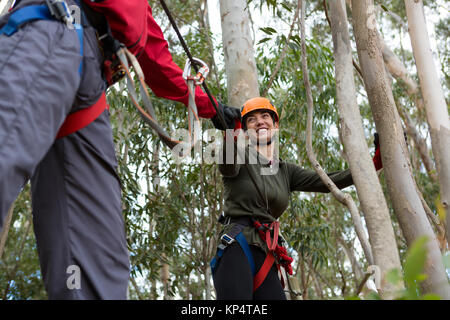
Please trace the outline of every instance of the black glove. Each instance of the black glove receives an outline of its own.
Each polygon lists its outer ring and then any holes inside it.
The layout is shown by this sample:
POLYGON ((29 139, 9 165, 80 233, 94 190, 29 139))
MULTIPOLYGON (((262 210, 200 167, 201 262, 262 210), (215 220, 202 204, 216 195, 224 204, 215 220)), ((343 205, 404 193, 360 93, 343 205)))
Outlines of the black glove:
MULTIPOLYGON (((377 132, 375 132, 374 135, 374 143, 375 149, 378 149, 379 147, 379 136, 377 132)), ((408 144, 408 141, 406 132, 404 130, 404 135, 405 143, 408 144)))
POLYGON ((217 114, 212 118, 211 119, 213 123, 215 128, 220 130, 233 129, 235 128, 235 121, 237 118, 240 122, 241 114, 240 116, 240 111, 238 108, 232 107, 227 106, 219 102, 218 103, 218 113, 220 113, 225 121, 227 126, 225 129, 219 117, 219 114, 217 114))
POLYGON ((379 147, 379 136, 377 132, 375 132, 374 135, 374 143, 375 149, 376 151, 379 147))
MULTIPOLYGON (((376 170, 380 170, 383 167, 382 162, 380 149, 379 140, 379 136, 377 132, 374 133, 374 138, 375 154, 373 158, 373 162, 375 166, 376 170)), ((407 139, 406 132, 404 132, 405 143, 406 142, 407 144, 407 139)))
POLYGON ((375 154, 372 160, 373 160, 374 165, 376 170, 380 170, 383 167, 382 162, 380 150, 379 140, 379 136, 377 132, 374 133, 374 138, 375 154))

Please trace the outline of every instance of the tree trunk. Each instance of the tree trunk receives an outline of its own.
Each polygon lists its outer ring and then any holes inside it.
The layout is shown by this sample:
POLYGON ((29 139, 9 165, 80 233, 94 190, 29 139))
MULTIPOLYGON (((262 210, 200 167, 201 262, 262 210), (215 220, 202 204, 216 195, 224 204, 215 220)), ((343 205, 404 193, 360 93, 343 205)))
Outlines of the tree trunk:
POLYGON ((211 274, 211 270, 209 266, 209 264, 206 264, 204 268, 203 272, 205 276, 205 300, 211 300, 212 296, 212 289, 210 280, 212 276, 211 274))
MULTIPOLYGON (((164 262, 163 261, 160 271, 160 278, 163 285, 163 299, 165 300, 169 300, 170 298, 169 294, 168 293, 169 286, 170 272, 170 267, 168 263, 164 262)), ((166 260, 166 256, 163 252, 162 256, 162 260, 164 261, 166 260)))
POLYGON ((382 295, 389 297, 399 288, 394 286, 385 280, 385 276, 390 269, 395 268, 401 270, 401 265, 394 233, 387 204, 372 161, 369 152, 364 136, 364 131, 358 105, 356 99, 356 92, 353 73, 352 53, 346 15, 345 4, 343 0, 330 0, 330 18, 334 49, 337 97, 344 148, 348 158, 349 165, 367 225, 374 263, 379 266, 382 274, 382 295))
POLYGON ((387 185, 392 203, 404 236, 409 247, 417 239, 422 236, 427 236, 429 240, 427 244, 428 252, 425 267, 427 278, 423 283, 423 290, 427 293, 431 292, 439 294, 443 299, 450 299, 450 292, 448 282, 436 237, 428 220, 417 191, 410 167, 409 158, 398 113, 395 106, 393 95, 387 80, 384 63, 381 52, 374 14, 373 0, 352 0, 352 7, 354 30, 358 54, 363 75, 364 83, 374 119, 380 138, 381 153, 387 185))
POLYGON ((412 46, 417 68, 422 94, 424 100, 428 124, 431 136, 432 149, 436 164, 440 189, 440 200, 446 213, 446 221, 447 239, 449 242, 450 226, 450 123, 448 111, 441 84, 434 64, 432 51, 430 45, 423 8, 422 0, 405 0, 405 4, 408 21, 409 32, 412 46))
MULTIPOLYGON (((406 68, 394 52, 388 48, 384 41, 380 36, 380 40, 383 58, 386 66, 390 74, 395 78, 403 83, 406 89, 407 94, 414 100, 417 108, 420 111, 424 109, 424 103, 418 86, 414 79, 411 78, 406 68)), ((417 130, 408 113, 404 111, 402 107, 397 104, 398 111, 405 124, 407 133, 414 141, 423 163, 430 178, 435 182, 437 181, 434 171, 434 164, 429 154, 429 151, 425 139, 422 138, 417 130)))
POLYGON ((419 88, 416 82, 409 74, 406 68, 396 54, 389 49, 383 39, 380 36, 380 41, 383 58, 387 68, 388 68, 390 74, 395 78, 402 81, 405 87, 408 94, 415 100, 416 106, 419 110, 423 110, 424 106, 423 100, 420 94, 419 88))
POLYGON ((306 144, 306 149, 309 160, 313 168, 326 186, 337 200, 348 208, 352 218, 356 233, 363 249, 366 258, 370 265, 373 264, 373 258, 369 242, 366 235, 358 209, 351 195, 343 192, 339 189, 326 173, 318 161, 312 146, 312 136, 313 114, 314 107, 310 82, 309 79, 306 48, 306 44, 305 39, 306 35, 305 28, 305 1, 299 0, 301 3, 301 34, 302 68, 303 80, 306 92, 307 108, 307 121, 306 144))
POLYGON ((3 227, 1 231, 0 238, 0 259, 1 259, 6 243, 7 238, 8 236, 9 230, 11 223, 14 209, 15 203, 15 201, 11 206, 7 214, 3 227))
POLYGON ((223 43, 224 49, 228 94, 228 103, 234 106, 240 106, 248 99, 254 97, 259 96, 259 89, 257 77, 257 72, 253 46, 249 25, 249 15, 247 9, 247 0, 234 0, 232 1, 220 1, 220 7, 223 43))

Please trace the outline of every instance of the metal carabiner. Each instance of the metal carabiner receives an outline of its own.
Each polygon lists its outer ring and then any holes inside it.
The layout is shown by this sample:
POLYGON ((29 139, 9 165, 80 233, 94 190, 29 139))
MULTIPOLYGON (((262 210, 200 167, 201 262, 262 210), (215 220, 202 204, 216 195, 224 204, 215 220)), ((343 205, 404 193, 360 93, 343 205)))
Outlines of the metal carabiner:
POLYGON ((201 67, 195 76, 191 76, 191 60, 187 58, 183 74, 183 78, 187 81, 188 80, 194 80, 195 85, 201 85, 207 76, 209 72, 209 68, 205 62, 200 59, 196 58, 193 58, 194 62, 202 66, 201 67))
POLYGON ((65 0, 45 0, 51 15, 57 19, 65 23, 69 28, 73 28, 74 19, 65 0))

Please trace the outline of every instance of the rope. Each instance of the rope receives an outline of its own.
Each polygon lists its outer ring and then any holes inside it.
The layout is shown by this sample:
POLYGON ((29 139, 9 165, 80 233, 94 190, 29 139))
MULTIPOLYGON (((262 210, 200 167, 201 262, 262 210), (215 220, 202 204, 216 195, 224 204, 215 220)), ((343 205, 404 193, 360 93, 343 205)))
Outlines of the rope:
MULTIPOLYGON (((159 0, 171 24, 175 31, 184 50, 196 72, 198 72, 197 64, 192 55, 183 37, 180 32, 172 15, 164 0, 159 0)), ((222 114, 218 110, 218 106, 212 96, 205 82, 203 82, 202 87, 210 100, 222 125, 224 129, 228 127, 222 114)))
POLYGON ((198 139, 198 132, 200 127, 197 113, 197 109, 195 105, 194 88, 193 80, 188 80, 187 83, 190 96, 188 108, 189 118, 189 131, 190 135, 188 143, 178 140, 173 140, 159 124, 156 119, 156 114, 151 102, 145 81, 143 72, 135 56, 128 51, 125 47, 121 47, 116 53, 125 72, 126 82, 129 95, 133 104, 140 114, 146 123, 150 125, 157 133, 161 139, 170 149, 174 149, 179 144, 182 148, 183 154, 179 154, 179 156, 184 157, 197 141, 198 139), (145 109, 142 108, 139 104, 139 100, 134 81, 129 69, 129 65, 133 66, 138 78, 140 93, 145 109), (192 128, 194 132, 192 135, 192 128))

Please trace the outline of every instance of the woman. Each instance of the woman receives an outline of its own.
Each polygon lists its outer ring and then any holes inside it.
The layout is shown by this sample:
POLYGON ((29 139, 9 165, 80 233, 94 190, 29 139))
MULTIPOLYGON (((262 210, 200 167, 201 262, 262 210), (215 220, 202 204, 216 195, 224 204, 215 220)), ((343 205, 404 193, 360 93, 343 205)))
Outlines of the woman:
MULTIPOLYGON (((278 236, 278 219, 288 206, 290 193, 294 191, 326 192, 330 191, 315 172, 281 160, 277 156, 274 135, 279 127, 279 117, 276 109, 268 99, 257 97, 247 101, 241 109, 242 125, 250 146, 240 151, 234 142, 235 155, 233 163, 219 164, 219 170, 223 176, 225 205, 224 206, 224 215, 221 222, 225 225, 220 235, 217 254, 211 263, 215 288, 217 293, 217 299, 282 300, 286 299, 281 281, 278 276, 278 270, 281 264, 289 274, 293 272, 289 265, 292 261, 282 246, 282 238, 278 236), (237 160, 240 155, 244 156, 245 164, 240 164, 237 160)), ((349 169, 328 174, 334 183, 341 189, 354 184, 349 169)))

